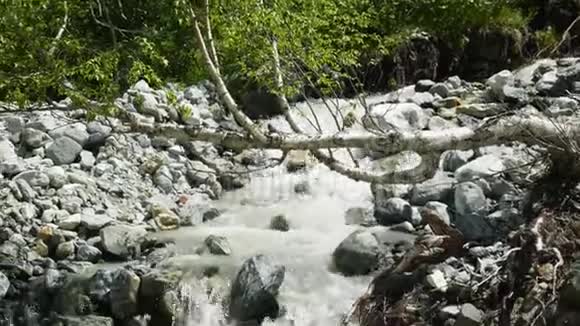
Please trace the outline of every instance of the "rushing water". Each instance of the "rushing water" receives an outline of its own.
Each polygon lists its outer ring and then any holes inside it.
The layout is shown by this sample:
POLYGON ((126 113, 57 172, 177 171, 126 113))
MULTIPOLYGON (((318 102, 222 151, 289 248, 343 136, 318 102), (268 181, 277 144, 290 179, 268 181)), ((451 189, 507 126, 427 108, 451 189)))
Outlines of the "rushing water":
MULTIPOLYGON (((275 321, 265 321, 265 325, 330 326, 339 325, 343 315, 349 311, 353 302, 367 289, 371 277, 345 277, 331 270, 332 253, 341 241, 358 227, 345 225, 345 211, 352 207, 369 207, 371 203, 370 187, 367 183, 354 181, 330 171, 322 164, 300 173, 287 173, 285 166, 279 166, 254 174, 249 185, 239 190, 227 193, 216 204, 223 214, 218 218, 201 226, 180 229, 162 235, 174 240, 178 251, 182 256, 172 260, 171 264, 188 266, 202 270, 204 266, 215 265, 220 266, 220 274, 227 280, 233 279, 238 268, 245 259, 257 254, 267 255, 286 267, 286 276, 280 292, 279 300, 287 312, 285 316, 275 321), (228 239, 233 252, 231 256, 196 255, 195 250, 201 246, 208 235, 224 236, 228 239), (289 232, 270 231, 269 226, 271 218, 279 214, 285 214, 292 228, 289 232), (294 184, 307 181, 311 190, 309 194, 295 194, 294 184)), ((188 326, 213 326, 224 325, 224 312, 219 303, 219 297, 229 294, 227 287, 216 292, 217 300, 208 297, 203 282, 193 277, 190 285, 186 283, 185 300, 193 305, 191 315, 187 317, 188 326)), ((334 120, 323 104, 314 104, 321 125, 328 131, 333 131, 334 120)), ((314 129, 303 116, 299 121, 305 128, 314 129)), ((280 119, 269 121, 282 128, 286 128, 280 119)), ((304 104, 298 110, 308 114, 310 109, 304 104)), ((393 237, 402 236, 394 233, 393 237)))

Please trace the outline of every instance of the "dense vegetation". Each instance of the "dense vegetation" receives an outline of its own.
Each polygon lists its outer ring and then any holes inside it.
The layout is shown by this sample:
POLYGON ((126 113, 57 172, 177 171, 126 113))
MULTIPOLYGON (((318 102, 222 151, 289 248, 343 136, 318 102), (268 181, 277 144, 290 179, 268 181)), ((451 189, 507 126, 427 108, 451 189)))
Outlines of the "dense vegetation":
MULTIPOLYGON (((190 84, 206 77, 199 59, 188 10, 190 3, 185 0, 160 1, 156 0, 50 0, 16 1, 0 0, 0 100, 16 101, 21 104, 80 92, 87 97, 102 100, 111 99, 140 78, 144 78, 155 87, 169 81, 190 84)), ((325 84, 332 83, 329 72, 345 70, 363 62, 368 62, 390 52, 413 32, 420 30, 460 43, 464 35, 474 29, 524 29, 534 11, 527 1, 518 0, 286 0, 224 0, 211 2, 210 14, 224 77, 229 83, 245 82, 238 89, 243 89, 249 84, 271 86, 271 53, 270 40, 274 37, 278 40, 287 80, 305 82, 310 76, 325 84)), ((201 15, 205 12, 199 7, 195 10, 201 15)))

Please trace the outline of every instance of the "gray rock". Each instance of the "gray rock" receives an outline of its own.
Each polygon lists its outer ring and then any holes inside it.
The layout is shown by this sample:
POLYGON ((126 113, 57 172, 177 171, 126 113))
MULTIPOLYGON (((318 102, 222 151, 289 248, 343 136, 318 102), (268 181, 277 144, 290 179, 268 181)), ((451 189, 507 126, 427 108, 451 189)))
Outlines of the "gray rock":
POLYGON ((507 194, 517 194, 518 192, 517 188, 510 182, 502 178, 493 178, 490 182, 491 192, 490 196, 493 198, 498 199, 507 194))
POLYGON ((141 79, 131 87, 133 89, 139 92, 147 93, 152 92, 153 92, 153 89, 148 85, 147 81, 141 79))
POLYGON ((400 130, 407 131, 420 130, 424 129, 427 125, 430 117, 421 107, 413 103, 407 103, 391 104, 390 103, 377 105, 371 108, 369 113, 362 117, 362 121, 363 125, 370 129, 387 131, 390 130, 400 130))
POLYGON ((73 163, 75 161, 82 150, 82 147, 75 141, 68 137, 64 136, 56 139, 46 150, 46 156, 52 160, 56 165, 60 165, 73 163))
POLYGON ((527 92, 526 89, 518 87, 514 87, 509 85, 505 85, 507 86, 504 86, 502 91, 503 95, 503 98, 507 101, 515 103, 525 103, 529 101, 529 97, 527 92))
POLYGON ((47 143, 53 139, 50 136, 44 132, 39 130, 30 128, 27 128, 22 131, 21 136, 21 141, 27 146, 31 148, 38 148, 43 146, 47 143))
POLYGON ((382 201, 392 197, 396 197, 403 198, 408 196, 412 188, 412 185, 402 184, 381 184, 371 183, 371 191, 374 198, 382 198, 382 201))
POLYGON ((512 72, 508 70, 504 70, 494 75, 487 80, 486 85, 490 87, 491 93, 499 100, 503 100, 505 96, 504 91, 504 86, 513 86, 515 82, 515 78, 512 72))
POLYGON ((410 203, 413 205, 421 206, 430 201, 435 201, 446 202, 453 196, 453 187, 456 182, 455 179, 445 174, 437 174, 435 177, 422 183, 414 185, 411 191, 411 196, 410 203))
POLYGON ((357 275, 366 275, 378 268, 381 255, 381 247, 376 237, 370 232, 366 230, 357 230, 344 239, 335 250, 333 254, 333 261, 338 271, 348 276, 357 275))
POLYGON ((366 208, 360 207, 353 207, 348 209, 345 213, 345 225, 370 225, 374 224, 374 217, 371 210, 366 208))
POLYGON ((45 172, 48 176, 50 181, 50 185, 54 188, 58 189, 62 187, 68 183, 68 177, 65 171, 62 167, 56 166, 55 166, 48 168, 45 172))
POLYGON ((204 242, 210 253, 214 255, 231 255, 232 251, 227 238, 220 236, 211 235, 206 238, 204 242))
POLYGON ((486 179, 490 179, 497 175, 505 170, 505 167, 501 159, 496 156, 492 154, 488 154, 480 157, 462 166, 455 171, 455 176, 458 182, 471 181, 479 178, 486 179))
POLYGON ((22 179, 19 179, 15 181, 15 183, 23 200, 27 201, 31 201, 35 198, 37 194, 34 190, 26 181, 22 179))
MULTIPOLYGON (((4 161, 3 162, 0 158, 0 176, 3 174, 8 176, 12 176, 17 174, 25 170, 26 166, 23 160, 19 158, 14 158, 16 159, 12 159, 4 161)), ((3 150, 0 147, 0 152, 3 150)), ((0 157, 2 154, 0 153, 0 157)))
POLYGON ((427 126, 429 130, 437 131, 442 130, 446 130, 448 129, 457 127, 457 125, 450 121, 443 118, 439 116, 434 116, 429 119, 428 126, 427 126))
POLYGON ((86 170, 90 170, 95 164, 96 160, 92 152, 83 150, 80 154, 80 163, 82 168, 86 170))
POLYGON ((58 260, 74 258, 75 250, 74 242, 72 241, 68 241, 59 244, 56 249, 55 255, 58 260))
POLYGON ((270 222, 270 229, 279 231, 286 232, 290 230, 290 224, 285 215, 280 214, 273 217, 270 222))
POLYGON ((150 324, 155 325, 169 326, 173 324, 175 309, 170 306, 173 300, 174 292, 182 278, 182 273, 178 272, 154 270, 142 276, 138 299, 140 310, 145 311, 152 317, 150 324))
POLYGON ((123 225, 111 225, 101 229, 100 232, 101 242, 103 249, 112 254, 126 259, 140 252, 142 243, 144 242, 147 232, 143 227, 123 225))
POLYGON ((36 170, 27 170, 29 171, 24 171, 15 176, 13 180, 15 181, 21 179, 26 181, 30 186, 35 187, 47 187, 50 183, 50 179, 48 175, 40 171, 36 170))
POLYGON ((195 104, 200 103, 207 101, 206 99, 207 95, 205 91, 200 88, 196 86, 188 86, 184 91, 184 97, 188 100, 195 104))
POLYGON ((447 97, 440 99, 436 100, 433 104, 434 107, 438 109, 449 109, 457 107, 461 105, 461 101, 458 97, 450 96, 451 97, 447 97))
POLYGON ((552 70, 547 72, 543 74, 536 84, 535 87, 538 92, 543 95, 552 95, 559 94, 563 92, 562 85, 557 84, 558 78, 556 70, 552 70))
POLYGON ((2 163, 8 161, 16 160, 18 157, 15 151, 14 145, 8 140, 6 139, 0 139, 0 163, 2 163))
POLYGON ((448 78, 447 77, 446 83, 452 87, 453 89, 457 89, 461 87, 462 83, 462 81, 460 77, 455 75, 448 78))
POLYGON ((7 116, 2 119, 4 123, 6 129, 9 133, 13 134, 17 134, 21 132, 25 126, 23 117, 16 115, 12 116, 7 116))
POLYGON ((437 83, 431 87, 429 91, 430 93, 439 95, 440 96, 443 98, 445 98, 449 96, 450 90, 448 85, 444 83, 437 83))
POLYGON ((474 104, 462 105, 456 108, 456 113, 459 113, 478 118, 482 119, 487 117, 494 116, 507 111, 509 107, 502 103, 476 103, 474 104))
POLYGON ((459 168, 464 165, 468 163, 470 159, 474 156, 474 152, 471 150, 467 151, 451 150, 447 151, 443 154, 442 161, 442 167, 444 171, 455 172, 459 168))
POLYGON ((536 61, 533 63, 520 68, 514 72, 514 76, 517 83, 524 87, 533 86, 537 79, 537 72, 544 70, 556 68, 556 62, 552 59, 542 59, 536 61))
POLYGON ((424 207, 428 209, 434 210, 441 219, 445 224, 450 225, 451 219, 448 212, 448 205, 445 204, 440 202, 435 201, 431 201, 426 203, 424 207))
POLYGON ((390 198, 384 201, 380 200, 375 200, 374 211, 374 215, 376 219, 379 224, 387 226, 404 222, 406 221, 411 222, 413 214, 411 205, 407 201, 400 198, 390 198))
POLYGON ((484 313, 471 304, 467 303, 462 305, 454 326, 478 326, 483 324, 484 313))
POLYGON ((59 227, 60 228, 66 230, 73 230, 77 229, 81 222, 81 214, 76 213, 78 214, 74 214, 61 218, 57 219, 56 223, 59 227))
POLYGON ((456 227, 460 230, 468 241, 477 240, 488 240, 496 234, 486 218, 488 208, 488 204, 482 189, 475 184, 470 182, 459 183, 455 191, 455 207, 456 211, 455 222, 456 227))
POLYGON ((410 233, 414 233, 415 231, 415 229, 412 223, 408 222, 401 222, 403 223, 396 224, 391 226, 390 229, 394 231, 410 233))
POLYGON ((89 230, 99 230, 106 226, 114 221, 113 219, 106 215, 98 214, 81 214, 81 219, 80 223, 81 225, 89 230))
POLYGON ((140 278, 133 272, 125 269, 118 269, 113 275, 113 280, 110 293, 111 311, 114 317, 123 320, 125 320, 138 314, 138 299, 139 289, 141 282, 140 278))
POLYGON ((274 318, 278 317, 280 310, 280 306, 276 299, 285 276, 285 267, 275 263, 265 256, 261 255, 257 255, 246 260, 239 271, 233 284, 231 289, 229 310, 232 318, 236 320, 244 322, 249 321, 256 321, 260 323, 264 318, 269 317, 274 318))
POLYGON ((43 112, 44 114, 41 113, 39 116, 35 117, 33 121, 30 122, 25 125, 26 128, 31 128, 39 130, 45 132, 49 132, 49 131, 59 127, 61 124, 53 114, 55 112, 43 112))
POLYGON ((84 285, 86 288, 87 295, 90 297, 91 301, 98 303, 100 306, 107 307, 110 305, 110 290, 113 285, 113 271, 109 269, 98 269, 90 278, 84 285))
POLYGON ((168 113, 162 109, 158 102, 156 97, 152 94, 148 93, 140 93, 138 96, 139 100, 138 103, 134 100, 133 102, 138 112, 148 116, 154 117, 157 122, 161 122, 166 118, 168 118, 168 113))
POLYGON ((172 191, 173 189, 173 177, 170 170, 168 166, 164 165, 157 169, 153 178, 155 184, 165 192, 168 193, 172 191))
POLYGON ((205 222, 213 220, 221 215, 221 212, 216 208, 208 208, 203 214, 202 218, 202 222, 205 222))
POLYGON ((43 212, 41 217, 41 221, 45 223, 57 223, 61 220, 65 219, 69 214, 67 211, 63 210, 54 209, 50 208, 52 209, 48 209, 43 212))
POLYGON ((93 246, 87 244, 83 244, 79 246, 77 250, 76 259, 80 261, 88 261, 93 263, 97 263, 100 259, 102 255, 102 252, 97 248, 93 246))
POLYGON ((114 324, 113 319, 109 317, 100 316, 92 315, 87 315, 85 316, 62 316, 58 317, 60 325, 65 326, 113 326, 114 324))
POLYGON ((488 207, 486 198, 482 189, 474 183, 470 182, 464 182, 457 185, 455 192, 455 208, 458 215, 462 216, 466 216, 470 214, 486 214, 488 207))
POLYGON ((10 285, 10 282, 8 278, 4 273, 0 272, 0 299, 3 299, 7 293, 9 289, 10 285))
POLYGON ((63 126, 49 131, 50 136, 55 139, 63 137, 67 137, 73 140, 78 143, 81 147, 86 145, 89 139, 89 134, 86 129, 86 125, 82 123, 74 123, 72 124, 67 124, 63 126))
POLYGON ((435 290, 441 292, 446 292, 448 288, 448 283, 445 277, 445 275, 441 270, 437 269, 433 271, 433 272, 426 276, 426 280, 427 284, 433 288, 435 290))
POLYGON ((419 80, 415 85, 415 92, 428 92, 435 84, 435 82, 431 80, 425 79, 423 80, 419 80))
POLYGON ((549 91, 549 95, 554 96, 561 96, 566 95, 566 92, 572 90, 574 87, 574 83, 580 81, 580 63, 576 62, 576 63, 566 67, 558 69, 556 77, 557 79, 553 86, 549 91))
POLYGON ((111 127, 107 126, 102 123, 98 121, 92 121, 87 124, 87 128, 86 129, 89 134, 102 134, 107 136, 111 133, 112 129, 111 127))
POLYGON ((309 182, 305 180, 306 181, 302 181, 294 185, 294 192, 298 194, 310 194, 311 192, 311 187, 309 182))
POLYGON ((427 92, 418 92, 413 95, 409 100, 409 102, 413 103, 420 106, 424 108, 428 108, 433 106, 433 102, 435 101, 435 98, 431 93, 427 92))

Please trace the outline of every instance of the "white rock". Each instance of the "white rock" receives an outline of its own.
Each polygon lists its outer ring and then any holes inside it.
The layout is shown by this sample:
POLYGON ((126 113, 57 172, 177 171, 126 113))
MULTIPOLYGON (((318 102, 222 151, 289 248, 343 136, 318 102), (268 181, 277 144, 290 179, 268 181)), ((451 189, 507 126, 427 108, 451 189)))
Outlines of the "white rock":
POLYGON ((492 154, 488 154, 480 157, 458 168, 455 172, 455 177, 458 182, 469 181, 473 181, 477 178, 485 178, 490 177, 499 173, 505 170, 505 166, 500 158, 492 154))
POLYGON ((15 151, 14 145, 8 140, 6 139, 0 139, 0 163, 16 160, 18 157, 15 151))
POLYGON ((508 85, 513 87, 515 80, 515 78, 512 72, 508 70, 504 70, 494 75, 487 80, 486 84, 490 87, 493 94, 500 99, 503 99, 504 96, 503 91, 504 86, 508 85))
POLYGON ((430 116, 419 106, 413 103, 401 103, 397 104, 382 104, 374 106, 370 109, 370 113, 363 116, 362 121, 367 128, 378 130, 396 130, 411 131, 424 129, 428 124, 430 116))
POLYGON ((435 270, 425 278, 428 284, 436 290, 442 292, 446 292, 448 288, 448 283, 445 277, 444 273, 439 270, 435 270))
POLYGON ((80 225, 81 221, 81 214, 74 214, 66 217, 58 221, 57 224, 61 229, 68 230, 74 230, 80 225))

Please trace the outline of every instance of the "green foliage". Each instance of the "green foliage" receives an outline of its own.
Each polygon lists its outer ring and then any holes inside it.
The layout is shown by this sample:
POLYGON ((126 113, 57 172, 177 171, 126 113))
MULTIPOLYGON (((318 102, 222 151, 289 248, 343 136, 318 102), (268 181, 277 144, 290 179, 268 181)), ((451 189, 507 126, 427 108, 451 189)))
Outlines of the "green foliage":
POLYGON ((534 37, 537 43, 540 50, 550 50, 556 47, 559 42, 560 37, 559 36, 555 29, 550 26, 546 29, 537 31, 534 33, 534 37))
POLYGON ((178 106, 177 110, 181 120, 182 121, 184 122, 188 120, 192 117, 193 112, 192 111, 192 107, 189 105, 182 105, 178 106))
POLYGON ((145 101, 145 99, 143 95, 142 94, 138 94, 133 100, 133 104, 138 112, 141 112, 143 109, 143 105, 145 101))
MULTIPOLYGON (((287 95, 294 94, 306 84, 314 82, 326 92, 337 86, 337 77, 364 62, 370 62, 392 51, 412 33, 420 30, 451 40, 461 40, 470 30, 484 28, 523 29, 529 18, 521 12, 532 12, 525 0, 244 0, 211 1, 210 15, 224 79, 235 85, 265 86, 287 95), (271 42, 277 39, 286 86, 283 90, 274 88, 271 42)), ((207 77, 194 36, 189 12, 190 0, 68 0, 0 1, 0 100, 14 101, 22 105, 30 102, 61 98, 75 92, 100 101, 109 101, 140 79, 145 79, 153 87, 159 87, 168 81, 191 84, 207 77), (64 25, 63 34, 57 36, 64 25)), ((198 7, 194 10, 204 22, 204 10, 198 7)), ((539 36, 547 43, 549 34, 539 36)))

